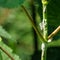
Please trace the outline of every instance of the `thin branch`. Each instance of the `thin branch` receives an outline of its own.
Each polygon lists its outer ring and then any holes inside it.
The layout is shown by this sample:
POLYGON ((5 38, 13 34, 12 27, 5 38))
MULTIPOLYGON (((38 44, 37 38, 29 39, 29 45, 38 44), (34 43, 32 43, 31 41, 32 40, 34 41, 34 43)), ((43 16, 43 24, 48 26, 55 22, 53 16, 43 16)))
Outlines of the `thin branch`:
POLYGON ((34 22, 33 23, 33 19, 25 7, 22 5, 23 10, 24 10, 32 24, 33 27, 38 35, 42 40, 43 42, 47 42, 39 31, 34 22))
MULTIPOLYGON (((43 12, 42 11, 43 15, 43 30, 42 28, 43 32, 43 36, 46 40, 47 41, 48 30, 47 21, 47 0, 41 0, 42 4, 43 12)), ((47 52, 46 53, 47 49, 47 43, 43 42, 45 43, 42 43, 41 48, 42 52, 41 56, 41 60, 46 60, 46 56, 47 52)))
POLYGON ((4 49, 0 46, 0 49, 12 60, 14 60, 14 58, 4 49))
POLYGON ((55 36, 60 30, 60 26, 59 26, 48 36, 48 40, 49 39, 55 36))

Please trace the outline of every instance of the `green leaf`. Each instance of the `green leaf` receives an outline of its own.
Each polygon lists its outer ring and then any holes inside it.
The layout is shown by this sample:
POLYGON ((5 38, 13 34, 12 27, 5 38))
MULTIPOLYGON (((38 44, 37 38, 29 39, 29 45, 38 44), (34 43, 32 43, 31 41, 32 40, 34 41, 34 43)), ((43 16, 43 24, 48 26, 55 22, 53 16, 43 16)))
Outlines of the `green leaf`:
POLYGON ((0 51, 0 60, 2 60, 1 49, 0 51))
POLYGON ((0 27, 0 36, 1 36, 8 39, 12 39, 12 38, 8 32, 1 26, 0 27))
MULTIPOLYGON (((2 42, 0 42, 0 46, 11 55, 14 59, 15 60, 21 60, 18 55, 14 54, 12 49, 2 42)), ((5 60, 10 60, 10 59, 1 49, 0 51, 1 53, 0 58, 1 56, 0 60, 2 59, 5 60)))
POLYGON ((1 7, 10 8, 15 8, 22 4, 24 1, 25 0, 0 0, 0 5, 1 7))
POLYGON ((59 40, 51 41, 53 42, 48 43, 48 47, 60 47, 60 38, 59 40))
POLYGON ((50 23, 52 25, 56 26, 60 25, 60 7, 59 9, 60 5, 60 2, 59 4, 60 0, 52 0, 54 1, 50 0, 48 4, 47 9, 48 13, 47 11, 48 19, 48 23, 50 23))

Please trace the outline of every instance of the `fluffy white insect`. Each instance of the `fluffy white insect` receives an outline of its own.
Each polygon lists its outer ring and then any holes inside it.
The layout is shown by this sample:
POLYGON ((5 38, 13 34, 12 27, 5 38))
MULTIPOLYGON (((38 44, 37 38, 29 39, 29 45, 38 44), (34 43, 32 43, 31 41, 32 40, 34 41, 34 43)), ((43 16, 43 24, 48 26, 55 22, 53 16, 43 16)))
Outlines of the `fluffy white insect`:
POLYGON ((39 25, 41 30, 43 30, 44 26, 44 21, 42 21, 39 25))

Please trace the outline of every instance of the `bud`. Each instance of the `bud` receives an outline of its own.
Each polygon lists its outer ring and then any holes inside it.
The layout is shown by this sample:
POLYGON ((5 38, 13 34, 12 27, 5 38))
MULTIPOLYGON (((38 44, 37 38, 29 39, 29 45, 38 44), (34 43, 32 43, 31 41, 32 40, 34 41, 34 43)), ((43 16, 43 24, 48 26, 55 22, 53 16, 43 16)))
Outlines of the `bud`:
POLYGON ((46 0, 42 0, 42 4, 47 5, 48 3, 48 1, 46 0))

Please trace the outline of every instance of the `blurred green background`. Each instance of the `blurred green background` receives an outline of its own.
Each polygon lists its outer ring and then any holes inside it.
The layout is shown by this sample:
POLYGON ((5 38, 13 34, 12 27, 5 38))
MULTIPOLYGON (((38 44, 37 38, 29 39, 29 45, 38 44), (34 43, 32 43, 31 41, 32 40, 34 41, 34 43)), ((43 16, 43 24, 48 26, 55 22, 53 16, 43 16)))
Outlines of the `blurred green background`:
MULTIPOLYGON (((34 35, 32 25, 29 19, 22 8, 21 5, 23 5, 27 8, 28 12, 32 15, 33 12, 32 11, 31 4, 33 0, 0 0, 0 26, 1 24, 0 29, 0 35, 2 38, 2 43, 1 41, 0 45, 4 48, 9 52, 10 50, 10 54, 13 56, 15 56, 16 60, 21 60, 19 59, 24 60, 32 60, 32 56, 34 55, 34 50, 35 52, 34 47, 34 35)), ((55 0, 51 1, 53 0, 48 0, 47 11, 48 27, 48 35, 56 29, 60 24, 60 2, 59 4, 60 0, 55 0)), ((52 38, 53 40, 54 41, 48 44, 47 55, 47 60, 60 60, 60 31, 57 35, 52 38)), ((39 28, 39 23, 41 23, 42 19, 42 5, 41 0, 34 0, 34 5, 36 9, 35 11, 36 13, 36 24, 39 30, 40 26, 39 28)), ((38 56, 42 55, 41 54, 41 42, 38 36, 37 35, 38 46, 38 50, 37 54, 38 53, 37 56, 34 56, 38 58, 36 58, 36 60, 40 60, 39 57, 37 57, 38 56)), ((9 60, 7 59, 11 60, 6 56, 4 58, 4 54, 1 50, 0 53, 1 51, 0 56, 0 60, 9 60)))

